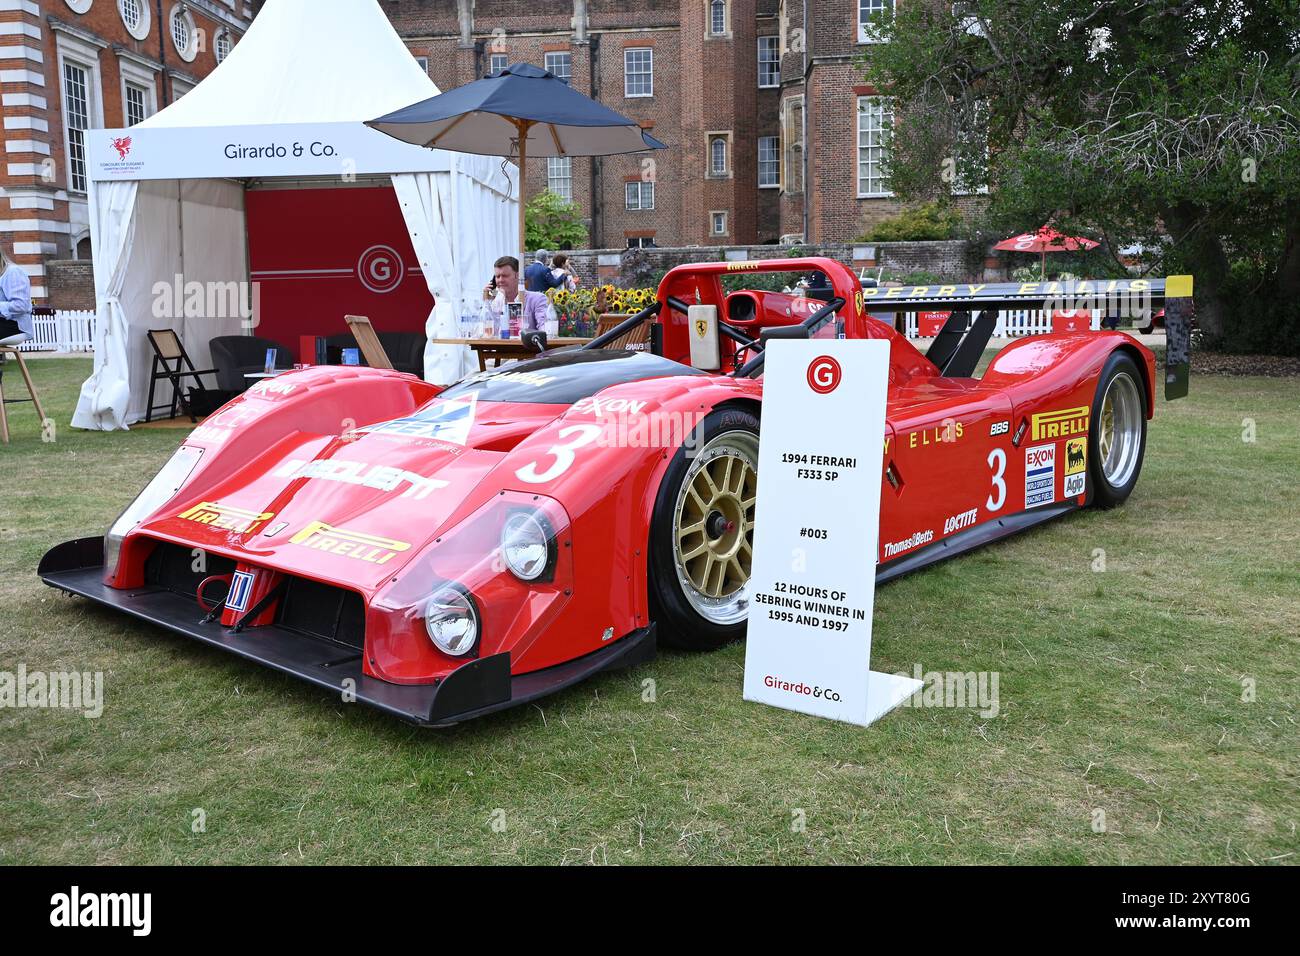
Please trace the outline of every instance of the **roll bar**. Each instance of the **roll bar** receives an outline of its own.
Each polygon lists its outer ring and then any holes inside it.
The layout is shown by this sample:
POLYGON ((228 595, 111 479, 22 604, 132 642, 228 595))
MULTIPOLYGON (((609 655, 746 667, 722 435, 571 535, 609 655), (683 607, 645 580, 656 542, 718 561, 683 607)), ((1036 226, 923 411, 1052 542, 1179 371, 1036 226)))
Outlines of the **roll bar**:
MULTIPOLYGON (((847 304, 843 298, 836 296, 830 300, 827 304, 800 323, 794 328, 802 328, 805 337, 809 337, 827 320, 847 304)), ((765 362, 766 352, 764 351, 755 356, 734 372, 733 377, 739 378, 754 377, 761 372, 765 362)))

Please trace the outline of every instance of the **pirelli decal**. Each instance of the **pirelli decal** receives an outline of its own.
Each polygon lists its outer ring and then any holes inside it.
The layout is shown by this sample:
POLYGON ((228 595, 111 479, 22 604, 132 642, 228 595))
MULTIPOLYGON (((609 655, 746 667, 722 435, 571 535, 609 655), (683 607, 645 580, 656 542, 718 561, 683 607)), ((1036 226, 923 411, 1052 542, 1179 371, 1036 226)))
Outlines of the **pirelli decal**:
POLYGON ((1031 420, 1031 440, 1036 441, 1064 438, 1086 432, 1089 424, 1089 405, 1055 411, 1033 414, 1031 420))
POLYGON ((274 516, 274 512, 262 512, 235 507, 218 502, 203 501, 178 515, 182 519, 206 525, 214 528, 242 533, 254 532, 274 516))
POLYGON ((374 564, 385 564, 398 554, 410 550, 410 543, 348 530, 313 520, 290 538, 290 543, 313 549, 327 552, 374 564))

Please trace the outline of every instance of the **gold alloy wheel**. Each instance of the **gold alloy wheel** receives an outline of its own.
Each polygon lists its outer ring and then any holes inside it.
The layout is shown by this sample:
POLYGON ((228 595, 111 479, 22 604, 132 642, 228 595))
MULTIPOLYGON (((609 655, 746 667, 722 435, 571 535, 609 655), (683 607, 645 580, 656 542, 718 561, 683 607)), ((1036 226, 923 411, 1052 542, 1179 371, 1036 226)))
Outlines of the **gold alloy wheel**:
POLYGON ((746 590, 751 571, 757 475, 758 437, 749 431, 731 431, 716 436, 693 459, 681 485, 674 514, 675 565, 683 593, 696 611, 714 624, 730 624, 744 619, 748 609, 746 590))
POLYGON ((1143 413, 1139 387, 1129 374, 1120 371, 1108 384, 1102 403, 1099 419, 1097 448, 1103 475, 1111 487, 1123 487, 1131 478, 1140 456, 1143 413))

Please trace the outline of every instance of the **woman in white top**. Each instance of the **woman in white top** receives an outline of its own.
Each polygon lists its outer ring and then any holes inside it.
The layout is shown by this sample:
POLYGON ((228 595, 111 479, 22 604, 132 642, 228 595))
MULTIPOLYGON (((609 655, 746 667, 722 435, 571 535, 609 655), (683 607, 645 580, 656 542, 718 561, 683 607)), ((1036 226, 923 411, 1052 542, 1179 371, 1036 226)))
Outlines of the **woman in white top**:
POLYGON ((8 259, 0 248, 0 341, 23 333, 30 338, 33 334, 30 278, 22 268, 8 259))
POLYGON ((571 292, 576 290, 579 281, 577 275, 568 270, 568 256, 562 253, 556 255, 552 261, 552 276, 563 283, 559 287, 571 292))

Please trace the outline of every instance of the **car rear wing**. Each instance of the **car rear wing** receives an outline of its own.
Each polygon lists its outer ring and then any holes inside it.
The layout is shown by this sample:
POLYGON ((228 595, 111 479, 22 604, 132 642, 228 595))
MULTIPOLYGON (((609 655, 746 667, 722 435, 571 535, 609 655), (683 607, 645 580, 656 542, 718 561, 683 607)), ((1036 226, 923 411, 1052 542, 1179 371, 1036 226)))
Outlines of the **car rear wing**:
POLYGON ((973 355, 977 359, 991 333, 996 313, 1003 310, 1044 310, 1049 311, 1098 310, 1107 318, 1134 317, 1148 324, 1153 313, 1164 308, 1167 337, 1165 392, 1167 401, 1187 395, 1190 359, 1193 277, 1187 275, 1162 278, 1115 279, 1093 280, 1089 279, 993 283, 961 283, 862 288, 857 294, 858 313, 891 312, 947 311, 953 313, 926 355, 948 375, 970 374, 963 369, 973 355), (966 327, 969 312, 979 315, 968 334, 966 327))

